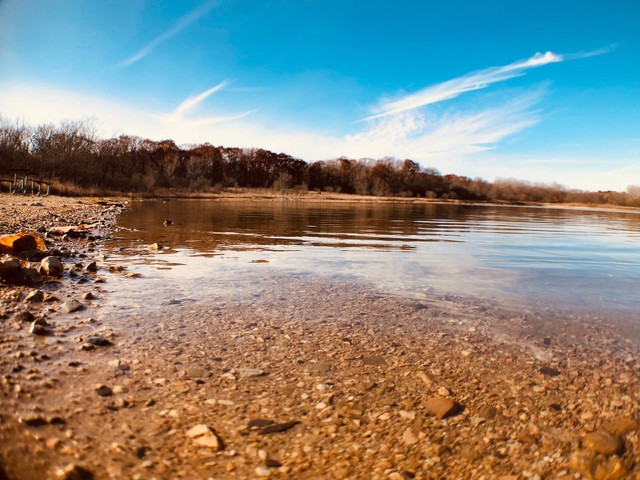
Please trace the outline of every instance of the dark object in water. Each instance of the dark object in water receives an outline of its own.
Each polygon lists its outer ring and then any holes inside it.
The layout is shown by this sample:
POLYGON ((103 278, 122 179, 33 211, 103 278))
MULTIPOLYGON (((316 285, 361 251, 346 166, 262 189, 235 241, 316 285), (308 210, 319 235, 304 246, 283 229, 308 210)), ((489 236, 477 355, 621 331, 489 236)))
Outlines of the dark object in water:
POLYGON ((165 219, 167 220, 164 220, 163 224, 166 228, 166 226, 170 226, 173 225, 173 221, 169 219, 165 219))

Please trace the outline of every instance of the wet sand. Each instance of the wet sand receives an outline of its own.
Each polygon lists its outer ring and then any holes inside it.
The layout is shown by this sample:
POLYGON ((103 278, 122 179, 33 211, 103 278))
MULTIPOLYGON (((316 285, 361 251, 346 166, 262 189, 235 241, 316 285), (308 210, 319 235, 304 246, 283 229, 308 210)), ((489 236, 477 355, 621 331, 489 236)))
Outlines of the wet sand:
MULTIPOLYGON (((0 325, 0 478, 23 479, 62 478, 327 478, 332 479, 403 478, 592 478, 603 479, 640 478, 640 359, 637 346, 619 329, 593 318, 552 318, 535 312, 509 311, 460 298, 437 296, 424 303, 383 294, 363 286, 302 277, 261 276, 251 301, 213 297, 206 306, 173 306, 153 315, 133 315, 119 319, 102 318, 99 306, 104 294, 101 282, 126 272, 111 271, 99 238, 55 240, 55 247, 77 252, 63 259, 67 273, 61 281, 26 287, 2 286, 0 325), (35 336, 15 314, 26 309, 50 321, 51 335, 35 336), (24 303, 25 296, 37 288, 56 295, 60 301, 40 304, 24 303), (62 304, 75 297, 87 308, 64 314, 62 304), (82 268, 95 258, 99 272, 69 274, 82 268), (89 336, 103 338, 109 345, 90 345, 89 336)), ((69 223, 77 223, 83 215, 109 223, 118 208, 66 200, 0 196, 2 233, 12 233, 17 221, 5 220, 12 208, 27 227, 51 223, 50 212, 60 213, 70 201, 69 223)), ((144 279, 131 279, 133 288, 144 288, 144 279)))

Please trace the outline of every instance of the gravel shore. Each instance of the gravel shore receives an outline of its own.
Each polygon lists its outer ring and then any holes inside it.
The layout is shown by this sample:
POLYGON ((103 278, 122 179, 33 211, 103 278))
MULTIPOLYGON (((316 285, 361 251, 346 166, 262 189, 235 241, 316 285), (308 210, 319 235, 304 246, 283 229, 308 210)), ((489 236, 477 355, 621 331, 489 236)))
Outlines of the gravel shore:
MULTIPOLYGON (((32 285, 0 284, 0 479, 121 479, 237 479, 254 478, 353 479, 640 479, 640 361, 638 345, 611 326, 593 318, 549 318, 534 312, 514 312, 460 298, 438 297, 422 303, 380 293, 356 284, 274 276, 262 278, 251 301, 213 300, 205 306, 173 306, 157 314, 113 319, 101 317, 102 282, 125 273, 112 266, 102 243, 120 207, 116 200, 99 204, 92 200, 0 196, 0 234, 85 224, 92 227, 80 237, 48 235, 48 249, 63 261, 64 275, 58 279, 43 274, 42 282, 32 285), (25 318, 26 312, 46 322, 44 335, 30 333, 31 317, 25 318), (86 268, 95 261, 97 270, 86 268)), ((133 288, 144 288, 144 279, 132 279, 133 288)))

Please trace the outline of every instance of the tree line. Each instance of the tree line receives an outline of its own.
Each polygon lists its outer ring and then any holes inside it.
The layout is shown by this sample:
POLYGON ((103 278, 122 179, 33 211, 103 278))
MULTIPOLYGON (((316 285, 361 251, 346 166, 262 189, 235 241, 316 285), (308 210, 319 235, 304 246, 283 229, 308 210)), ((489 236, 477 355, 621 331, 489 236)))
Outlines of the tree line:
POLYGON ((125 135, 103 139, 85 122, 64 122, 57 126, 46 124, 33 127, 22 123, 12 123, 0 117, 0 175, 12 171, 26 171, 53 182, 59 190, 82 192, 152 194, 168 190, 200 192, 218 192, 230 187, 267 188, 282 191, 289 190, 345 193, 363 195, 419 197, 473 201, 501 201, 513 203, 541 202, 550 203, 567 202, 640 206, 640 187, 632 186, 625 192, 587 192, 567 189, 558 184, 535 184, 511 179, 492 182, 452 174, 444 175, 432 168, 424 168, 411 159, 358 159, 340 158, 310 163, 283 153, 277 153, 257 148, 234 148, 205 144, 178 146, 172 140, 156 141, 125 135))

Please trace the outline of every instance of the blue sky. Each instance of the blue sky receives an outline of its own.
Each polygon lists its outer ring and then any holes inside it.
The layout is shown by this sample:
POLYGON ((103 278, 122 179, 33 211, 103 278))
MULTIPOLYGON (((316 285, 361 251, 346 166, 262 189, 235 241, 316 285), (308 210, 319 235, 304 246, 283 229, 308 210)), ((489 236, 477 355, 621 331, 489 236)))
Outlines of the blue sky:
POLYGON ((159 140, 171 138, 180 144, 209 142, 215 145, 267 148, 313 161, 341 156, 410 158, 441 171, 488 179, 509 178, 561 183, 573 188, 622 190, 640 182, 640 4, 637 0, 597 1, 397 1, 323 0, 237 1, 61 0, 0 0, 0 116, 34 123, 90 119, 102 137, 126 133, 159 140))

